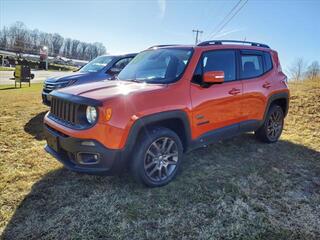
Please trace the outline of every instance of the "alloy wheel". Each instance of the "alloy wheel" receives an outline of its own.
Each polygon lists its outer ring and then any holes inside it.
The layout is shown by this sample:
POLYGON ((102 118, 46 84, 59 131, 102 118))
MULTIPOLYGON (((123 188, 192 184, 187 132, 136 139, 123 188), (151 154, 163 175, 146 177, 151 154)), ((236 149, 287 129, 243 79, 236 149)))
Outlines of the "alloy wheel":
POLYGON ((282 112, 278 110, 276 110, 270 114, 270 116, 267 122, 267 136, 271 139, 277 139, 280 135, 282 130, 283 124, 282 112))
POLYGON ((176 169, 179 158, 178 149, 176 142, 171 138, 167 137, 163 137, 157 139, 151 144, 146 152, 144 160, 144 169, 147 176, 153 181, 157 182, 165 180, 173 174, 176 169))

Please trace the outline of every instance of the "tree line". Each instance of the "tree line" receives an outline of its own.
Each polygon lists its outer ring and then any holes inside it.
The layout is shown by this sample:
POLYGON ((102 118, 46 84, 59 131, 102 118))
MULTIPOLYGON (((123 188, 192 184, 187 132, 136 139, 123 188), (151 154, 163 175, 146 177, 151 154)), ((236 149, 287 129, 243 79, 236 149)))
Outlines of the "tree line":
POLYGON ((288 72, 290 79, 298 81, 306 78, 311 79, 315 79, 320 77, 320 66, 318 61, 314 61, 309 64, 306 63, 303 59, 304 58, 297 58, 292 64, 288 70, 288 72))
POLYGON ((16 22, 8 27, 4 26, 0 31, 0 49, 20 53, 35 54, 39 56, 40 48, 47 47, 49 56, 60 56, 68 58, 84 60, 91 60, 98 56, 106 53, 106 49, 104 45, 100 42, 90 43, 83 42, 75 39, 67 38, 62 37, 59 33, 49 33, 40 31, 37 29, 28 29, 23 22, 16 22))

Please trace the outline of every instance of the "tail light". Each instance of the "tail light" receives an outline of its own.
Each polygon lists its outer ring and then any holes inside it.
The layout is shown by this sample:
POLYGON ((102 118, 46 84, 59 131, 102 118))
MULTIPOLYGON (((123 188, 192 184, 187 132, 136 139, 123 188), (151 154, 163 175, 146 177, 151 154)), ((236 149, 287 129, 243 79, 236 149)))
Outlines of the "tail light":
POLYGON ((287 84, 288 82, 288 78, 286 76, 282 81, 282 82, 287 84))
POLYGON ((282 73, 283 72, 282 69, 278 55, 279 54, 275 51, 273 51, 273 55, 272 53, 274 60, 275 64, 279 73, 282 73))
POLYGON ((280 82, 286 86, 288 88, 289 87, 288 84, 288 79, 286 75, 280 82))
MULTIPOLYGON (((282 67, 279 61, 278 60, 279 65, 278 63, 278 72, 281 73, 282 71, 282 67)), ((286 80, 287 82, 287 77, 286 80)))

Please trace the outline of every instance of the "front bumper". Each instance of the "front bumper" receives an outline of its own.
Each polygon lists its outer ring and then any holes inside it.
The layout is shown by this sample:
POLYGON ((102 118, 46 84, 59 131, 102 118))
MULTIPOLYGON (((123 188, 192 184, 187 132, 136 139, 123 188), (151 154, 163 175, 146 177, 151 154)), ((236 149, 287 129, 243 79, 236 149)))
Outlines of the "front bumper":
POLYGON ((120 172, 125 166, 123 154, 123 151, 119 150, 114 150, 106 148, 102 144, 95 140, 74 138, 63 134, 53 129, 47 125, 44 125, 44 133, 47 143, 45 150, 58 160, 68 169, 73 171, 91 174, 95 174, 112 175, 120 172), (98 156, 95 159, 94 156, 98 156))

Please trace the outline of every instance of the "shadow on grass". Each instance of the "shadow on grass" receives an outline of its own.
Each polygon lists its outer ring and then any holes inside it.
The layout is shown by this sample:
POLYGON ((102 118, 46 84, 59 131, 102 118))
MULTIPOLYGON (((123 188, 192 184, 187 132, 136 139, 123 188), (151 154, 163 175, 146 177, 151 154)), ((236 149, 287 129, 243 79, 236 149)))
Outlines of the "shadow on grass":
POLYGON ((8 84, 4 85, 0 85, 0 91, 3 90, 12 90, 17 89, 15 90, 30 88, 30 86, 28 84, 24 83, 22 83, 21 88, 18 82, 16 88, 14 85, 14 81, 12 85, 8 84))
POLYGON ((47 112, 48 111, 45 111, 38 114, 32 118, 26 123, 24 127, 24 131, 32 135, 37 140, 44 140, 43 125, 43 121, 44 117, 47 112))
MULTIPOLYGON (((205 149, 197 150, 185 156, 182 173, 170 184, 161 188, 149 189, 136 184, 129 175, 106 177, 92 176, 74 173, 62 168, 48 173, 34 184, 31 191, 20 204, 4 231, 4 239, 120 239, 169 238, 198 238, 233 239, 231 238, 260 239, 315 239, 320 230, 315 224, 316 206, 311 197, 319 197, 312 179, 320 174, 319 160, 320 153, 306 147, 282 140, 275 144, 263 144, 256 141, 249 133, 237 138, 212 145, 205 149), (302 216, 283 205, 287 196, 287 191, 304 193, 303 187, 307 188, 309 199, 299 204, 307 209, 314 210, 314 215, 307 219, 307 214, 302 216), (308 226, 312 231, 305 228, 304 221, 308 222, 308 226)), ((292 208, 297 204, 296 200, 292 200, 292 208)), ((44 116, 41 115, 36 122, 44 116)))
POLYGON ((9 90, 14 89, 18 89, 20 88, 11 87, 7 87, 1 88, 0 86, 0 91, 3 90, 9 90))

